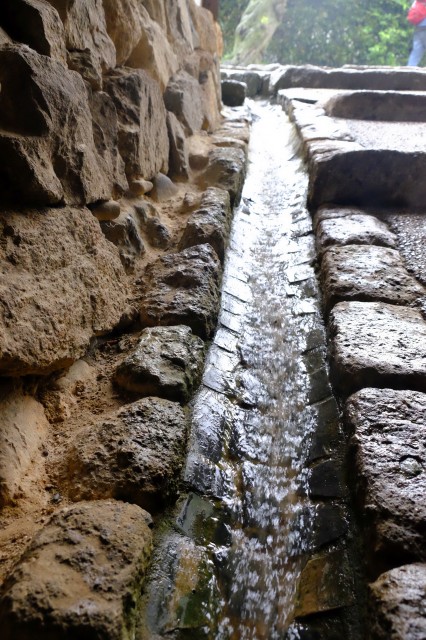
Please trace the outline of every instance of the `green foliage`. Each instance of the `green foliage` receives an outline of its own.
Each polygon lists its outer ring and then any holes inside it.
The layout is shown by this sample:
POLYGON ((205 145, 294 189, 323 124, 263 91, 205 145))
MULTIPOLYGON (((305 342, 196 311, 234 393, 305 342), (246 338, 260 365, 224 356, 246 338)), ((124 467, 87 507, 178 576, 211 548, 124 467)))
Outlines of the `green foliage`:
MULTIPOLYGON (((411 44, 413 29, 406 20, 406 13, 412 0, 288 0, 287 10, 264 55, 264 62, 279 62, 285 64, 312 64, 330 66, 340 66, 346 64, 373 65, 405 65, 411 44)), ((225 49, 228 56, 232 50, 234 34, 240 17, 249 0, 221 0, 221 22, 224 29, 225 49)))

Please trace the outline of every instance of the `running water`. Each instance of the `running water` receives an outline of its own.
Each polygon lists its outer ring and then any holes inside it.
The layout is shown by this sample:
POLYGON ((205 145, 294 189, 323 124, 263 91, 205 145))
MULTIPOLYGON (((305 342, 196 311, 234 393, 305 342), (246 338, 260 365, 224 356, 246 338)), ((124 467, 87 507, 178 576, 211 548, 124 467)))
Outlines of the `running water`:
POLYGON ((331 396, 323 360, 324 337, 314 270, 315 250, 310 216, 305 207, 307 178, 301 159, 293 145, 293 128, 279 106, 250 103, 253 120, 249 156, 249 169, 240 206, 235 215, 225 270, 218 330, 209 352, 202 386, 194 401, 192 436, 186 471, 186 482, 192 491, 176 521, 180 529, 187 532, 191 528, 184 523, 197 520, 197 531, 211 525, 205 501, 196 518, 189 507, 194 495, 209 497, 215 518, 222 526, 222 534, 206 537, 205 549, 214 567, 213 587, 206 593, 216 593, 215 605, 204 602, 198 606, 205 612, 205 623, 198 633, 173 636, 227 640, 272 640, 298 638, 297 626, 293 624, 297 603, 296 594, 305 554, 308 550, 315 508, 308 498, 307 475, 310 436, 315 428, 318 404, 331 396))

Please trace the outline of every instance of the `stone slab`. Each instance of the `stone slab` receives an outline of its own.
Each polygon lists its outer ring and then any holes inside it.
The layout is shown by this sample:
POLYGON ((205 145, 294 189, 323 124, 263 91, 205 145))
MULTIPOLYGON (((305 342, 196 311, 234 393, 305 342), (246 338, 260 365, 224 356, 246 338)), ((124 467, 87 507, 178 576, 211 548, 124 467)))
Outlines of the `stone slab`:
POLYGON ((57 512, 35 537, 5 584, 0 606, 0 619, 3 640, 46 638, 101 638, 105 640, 120 640, 134 636, 146 567, 151 551, 151 519, 148 513, 137 506, 113 501, 99 501, 74 505, 57 512))
POLYGON ((347 300, 372 301, 380 301, 400 305, 409 305, 425 294, 425 289, 407 271, 398 251, 385 247, 370 245, 349 245, 341 247, 331 247, 325 251, 322 258, 320 275, 322 288, 324 306, 327 314, 336 303, 347 300))
POLYGON ((413 564, 412 565, 402 566, 385 573, 379 577, 377 581, 370 585, 370 593, 372 614, 370 619, 371 635, 375 640, 424 640, 426 636, 426 564, 413 564))
POLYGON ((425 430, 426 394, 404 390, 380 389, 367 388, 351 396, 346 404, 345 412, 347 424, 354 434, 351 441, 354 452, 357 475, 357 496, 364 514, 363 520, 370 543, 368 547, 373 555, 380 554, 380 560, 389 568, 402 561, 426 560, 424 537, 426 526, 426 461, 425 430))
POLYGON ((338 391, 345 395, 366 386, 391 387, 426 391, 426 323, 419 311, 378 302, 354 302, 338 302, 330 315, 330 335, 331 377, 338 391))
POLYGON ((319 223, 316 230, 317 238, 317 247, 320 252, 332 245, 342 246, 349 245, 370 244, 389 247, 393 248, 397 242, 395 236, 384 223, 369 214, 356 213, 336 218, 322 219, 319 223))

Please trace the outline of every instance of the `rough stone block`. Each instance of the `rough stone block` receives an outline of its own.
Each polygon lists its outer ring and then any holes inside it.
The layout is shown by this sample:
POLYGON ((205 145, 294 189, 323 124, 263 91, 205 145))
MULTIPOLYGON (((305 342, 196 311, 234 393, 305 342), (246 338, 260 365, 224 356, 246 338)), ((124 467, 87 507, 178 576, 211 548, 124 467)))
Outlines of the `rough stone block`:
POLYGON ((125 162, 127 176, 150 179, 160 171, 168 173, 169 143, 166 122, 166 112, 159 86, 147 73, 141 70, 119 69, 111 73, 104 81, 105 90, 110 94, 114 101, 118 116, 119 144, 119 151, 125 162))
POLYGON ((365 514, 364 519, 367 537, 370 541, 368 547, 372 555, 378 554, 385 567, 391 567, 403 560, 426 560, 424 533, 426 529, 426 477, 424 429, 424 417, 426 409, 426 395, 418 392, 367 388, 351 396, 345 405, 346 420, 354 434, 352 438, 357 472, 357 497, 365 514))
POLYGON ((370 585, 371 616, 369 622, 371 631, 370 637, 375 640, 423 640, 426 636, 426 603, 425 599, 426 587, 426 564, 413 564, 412 565, 402 566, 385 573, 379 577, 377 581, 370 585))
POLYGON ((173 112, 167 112, 167 126, 169 137, 170 150, 169 163, 170 174, 188 179, 189 173, 189 168, 188 151, 186 141, 186 136, 183 127, 173 112))
POLYGON ((198 385, 201 377, 204 352, 204 344, 201 339, 193 335, 191 329, 185 326, 176 326, 172 327, 160 327, 148 328, 143 331, 135 351, 124 360, 115 371, 114 379, 120 388, 141 396, 157 396, 184 403, 189 400, 193 392, 198 385))
POLYGON ((240 149, 229 147, 214 148, 210 153, 208 164, 206 168, 199 178, 199 183, 202 188, 206 188, 210 186, 216 186, 229 192, 232 207, 237 206, 240 200, 241 194, 246 172, 246 154, 240 149))
POLYGON ((323 299, 327 314, 336 303, 347 300, 374 301, 380 301, 392 304, 409 305, 425 294, 425 290, 407 271, 398 251, 385 247, 365 245, 349 245, 342 247, 330 247, 323 255, 321 265, 321 276, 323 299))
POLYGON ((356 213, 340 217, 323 219, 318 224, 316 232, 317 234, 317 245, 319 252, 332 245, 342 246, 349 245, 371 244, 380 246, 395 247, 396 241, 396 237, 388 228, 385 224, 373 216, 365 214, 354 214, 356 213))
POLYGON ((19 376, 43 373, 68 366, 85 352, 93 336, 108 332, 118 323, 126 305, 126 284, 124 272, 115 248, 103 237, 99 224, 88 209, 58 208, 17 213, 8 211, 0 216, 0 235, 3 239, 0 249, 1 298, 0 331, 0 375, 19 376))
POLYGON ((137 257, 145 253, 145 247, 141 237, 136 223, 130 212, 123 212, 119 217, 114 220, 101 222, 101 228, 106 238, 116 246, 118 247, 121 261, 126 272, 131 273, 134 271, 135 261, 137 257))
POLYGON ((228 192, 222 189, 211 187, 203 194, 200 209, 191 214, 189 218, 180 241, 180 249, 183 249, 200 244, 208 243, 214 248, 220 260, 223 264, 225 256, 225 251, 230 228, 231 218, 231 213, 230 200, 228 192))
POLYGON ((222 92, 222 99, 224 104, 233 107, 237 106, 241 106, 244 102, 246 97, 247 87, 245 83, 236 80, 229 79, 225 80, 222 80, 221 84, 222 92))
POLYGON ((331 372, 334 383, 341 393, 346 394, 367 386, 392 387, 426 391, 426 323, 419 311, 383 303, 367 302, 342 302, 335 306, 330 316, 330 334, 331 372))
POLYGON ((0 618, 4 640, 46 638, 97 638, 105 640, 119 640, 134 637, 146 568, 151 551, 151 519, 148 513, 135 505, 111 501, 100 501, 80 504, 65 508, 55 514, 33 540, 5 584, 0 605, 0 618))
POLYGON ((149 15, 138 0, 102 0, 105 13, 106 27, 108 34, 115 46, 116 54, 116 62, 117 66, 123 65, 127 60, 138 43, 142 33, 145 16, 149 19, 149 15))
POLYGON ((88 427, 78 434, 72 445, 67 464, 64 481, 73 500, 107 498, 115 498, 134 503, 153 511, 157 511, 176 496, 177 485, 185 455, 187 434, 187 417, 178 403, 154 397, 149 397, 127 405, 117 412, 88 427))
POLYGON ((203 123, 203 110, 201 92, 199 82, 185 71, 181 71, 170 80, 164 95, 164 100, 167 110, 173 112, 184 127, 187 135, 192 135, 201 130, 203 123))
POLYGON ((197 245, 179 253, 169 254, 161 257, 146 268, 144 290, 141 303, 141 320, 144 326, 169 325, 185 324, 191 327, 194 333, 202 338, 209 337, 215 329, 219 303, 219 285, 221 274, 220 263, 215 252, 210 245, 197 245))

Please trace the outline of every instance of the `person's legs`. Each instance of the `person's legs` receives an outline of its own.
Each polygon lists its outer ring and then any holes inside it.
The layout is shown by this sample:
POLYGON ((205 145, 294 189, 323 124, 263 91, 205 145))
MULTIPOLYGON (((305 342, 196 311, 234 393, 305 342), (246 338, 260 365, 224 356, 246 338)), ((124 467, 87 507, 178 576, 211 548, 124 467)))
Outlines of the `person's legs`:
POLYGON ((421 30, 417 30, 414 32, 412 49, 408 61, 407 66, 418 66, 422 59, 426 49, 426 28, 421 30))

